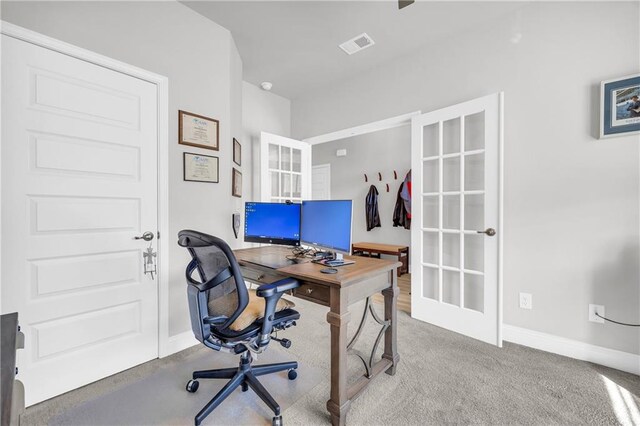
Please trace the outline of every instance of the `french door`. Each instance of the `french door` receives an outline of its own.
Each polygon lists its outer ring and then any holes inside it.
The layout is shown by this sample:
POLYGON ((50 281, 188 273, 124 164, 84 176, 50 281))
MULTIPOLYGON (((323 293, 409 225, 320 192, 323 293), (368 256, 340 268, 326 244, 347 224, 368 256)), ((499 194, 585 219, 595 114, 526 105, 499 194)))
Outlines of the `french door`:
POLYGON ((260 200, 268 202, 284 202, 288 200, 295 202, 300 202, 304 199, 310 199, 311 195, 311 147, 308 143, 268 133, 261 132, 261 164, 260 173, 261 183, 260 200))
POLYGON ((157 88, 155 84, 2 34, 2 239, 1 312, 18 312, 25 338, 25 350, 18 351, 19 379, 25 383, 26 404, 30 405, 158 357, 158 281, 144 273, 143 253, 157 248, 157 240, 133 239, 146 231, 155 237, 157 229, 157 185, 158 111, 157 88))
POLYGON ((503 95, 499 93, 421 115, 412 118, 412 218, 412 317, 501 347, 502 306, 500 263, 501 219, 502 103, 503 95))

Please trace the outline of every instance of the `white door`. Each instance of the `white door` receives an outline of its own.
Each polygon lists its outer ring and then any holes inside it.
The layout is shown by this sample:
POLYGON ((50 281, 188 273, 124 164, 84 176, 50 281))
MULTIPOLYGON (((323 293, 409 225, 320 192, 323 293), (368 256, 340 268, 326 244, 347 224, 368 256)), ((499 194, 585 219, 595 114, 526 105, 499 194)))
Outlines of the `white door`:
POLYGON ((25 384, 27 406, 158 357, 158 307, 156 282, 143 273, 143 252, 150 244, 156 249, 156 239, 150 242, 133 239, 145 231, 157 232, 157 90, 154 84, 3 35, 2 40, 2 313, 17 311, 26 339, 24 350, 18 351, 19 377, 25 384))
POLYGON ((501 184, 502 94, 495 94, 425 114, 412 118, 412 317, 501 347, 501 288, 499 272, 499 251, 501 235, 501 184))
POLYGON ((331 195, 330 189, 331 185, 331 164, 324 164, 320 165, 312 166, 312 200, 331 200, 331 195))
POLYGON ((298 202, 304 199, 309 199, 311 195, 311 147, 308 143, 268 133, 261 132, 261 149, 260 153, 261 163, 260 173, 261 187, 261 200, 269 202, 283 202, 287 200, 298 202))

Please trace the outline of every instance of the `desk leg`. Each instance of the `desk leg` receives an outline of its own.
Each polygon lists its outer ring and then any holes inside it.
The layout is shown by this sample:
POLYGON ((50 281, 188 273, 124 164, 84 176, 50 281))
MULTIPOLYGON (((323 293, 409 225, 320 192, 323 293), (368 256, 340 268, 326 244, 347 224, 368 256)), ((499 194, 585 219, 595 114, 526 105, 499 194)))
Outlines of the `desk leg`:
POLYGON ((386 373, 390 375, 395 375, 397 365, 399 361, 399 356, 397 352, 397 301, 399 290, 397 283, 397 279, 396 270, 389 271, 389 277, 391 285, 390 287, 382 291, 384 298, 384 302, 385 320, 392 322, 385 332, 385 340, 383 358, 388 359, 393 362, 393 366, 386 370, 386 373))
POLYGON ((350 315, 348 309, 346 291, 342 295, 339 288, 330 288, 330 311, 327 315, 327 321, 330 325, 331 339, 331 384, 330 399, 327 403, 327 408, 331 416, 331 422, 333 426, 341 426, 345 425, 347 413, 350 407, 350 402, 348 398, 347 379, 347 327, 350 315))

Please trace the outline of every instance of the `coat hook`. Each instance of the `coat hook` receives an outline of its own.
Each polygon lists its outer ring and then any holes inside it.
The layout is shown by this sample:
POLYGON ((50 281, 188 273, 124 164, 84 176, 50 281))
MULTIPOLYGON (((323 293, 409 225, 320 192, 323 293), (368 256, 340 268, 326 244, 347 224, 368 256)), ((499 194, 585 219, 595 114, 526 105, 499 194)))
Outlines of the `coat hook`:
POLYGON ((380 181, 382 181, 382 176, 380 172, 378 172, 379 180, 380 181))
POLYGON ((368 182, 368 178, 366 173, 364 174, 365 182, 368 182))
POLYGON ((389 184, 387 182, 386 187, 386 192, 389 192, 390 190, 389 184))
POLYGON ((397 174, 396 170, 393 171, 394 175, 394 180, 397 180, 397 174))

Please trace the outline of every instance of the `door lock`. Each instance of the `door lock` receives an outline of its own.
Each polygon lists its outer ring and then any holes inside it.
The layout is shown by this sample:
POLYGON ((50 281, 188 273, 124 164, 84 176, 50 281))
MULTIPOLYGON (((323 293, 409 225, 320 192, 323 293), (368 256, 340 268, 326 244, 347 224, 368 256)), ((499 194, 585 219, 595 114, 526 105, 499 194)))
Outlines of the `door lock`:
POLYGON ((487 228, 486 230, 482 231, 477 231, 478 234, 482 234, 483 233, 487 235, 488 236, 492 236, 496 235, 496 230, 492 228, 487 228))

